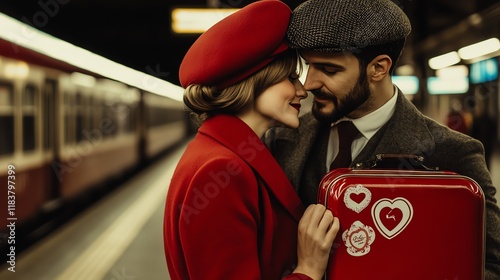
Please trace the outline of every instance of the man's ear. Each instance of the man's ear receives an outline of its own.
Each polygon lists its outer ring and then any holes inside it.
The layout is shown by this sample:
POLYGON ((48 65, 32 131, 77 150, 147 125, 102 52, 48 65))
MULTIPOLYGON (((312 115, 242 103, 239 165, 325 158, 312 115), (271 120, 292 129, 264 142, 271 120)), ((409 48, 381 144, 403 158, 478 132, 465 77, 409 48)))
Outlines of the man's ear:
POLYGON ((390 70, 392 65, 392 61, 390 57, 387 55, 383 54, 376 57, 372 60, 370 64, 368 76, 371 80, 375 81, 379 81, 386 77, 388 75, 390 75, 390 70))

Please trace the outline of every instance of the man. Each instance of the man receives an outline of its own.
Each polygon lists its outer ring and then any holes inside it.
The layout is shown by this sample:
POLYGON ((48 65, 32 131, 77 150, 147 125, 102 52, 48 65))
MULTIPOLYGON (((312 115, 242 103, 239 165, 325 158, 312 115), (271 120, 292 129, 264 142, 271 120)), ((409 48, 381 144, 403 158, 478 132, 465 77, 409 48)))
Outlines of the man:
POLYGON ((266 142, 287 174, 306 206, 315 202, 319 183, 323 175, 330 169, 330 165, 339 151, 339 137, 337 124, 346 121, 352 122, 357 130, 351 146, 351 167, 371 160, 378 154, 416 154, 425 158, 424 165, 438 167, 442 170, 449 170, 472 178, 482 187, 486 200, 486 279, 500 279, 500 211, 495 198, 496 191, 485 163, 483 146, 476 140, 463 134, 453 131, 421 114, 392 82, 391 75, 404 45, 405 40, 411 30, 410 22, 402 10, 390 0, 309 0, 297 7, 293 12, 287 35, 290 46, 299 50, 301 56, 309 66, 304 87, 314 95, 312 112, 302 116, 298 130, 279 128, 267 131, 266 142))

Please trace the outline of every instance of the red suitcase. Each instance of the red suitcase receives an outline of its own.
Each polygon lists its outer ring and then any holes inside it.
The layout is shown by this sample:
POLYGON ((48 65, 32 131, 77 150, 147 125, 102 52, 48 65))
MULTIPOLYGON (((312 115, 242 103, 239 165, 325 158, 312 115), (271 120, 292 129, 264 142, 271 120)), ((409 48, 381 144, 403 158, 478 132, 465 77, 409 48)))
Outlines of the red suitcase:
MULTIPOLYGON (((470 178, 451 172, 435 170, 401 170, 402 163, 398 168, 386 168, 374 164, 375 168, 365 169, 357 169, 343 168, 334 170, 326 174, 321 181, 318 193, 318 203, 324 204, 340 221, 340 229, 334 244, 325 278, 329 280, 363 280, 367 279, 400 280, 447 280, 463 280, 484 279, 484 246, 485 242, 484 215, 485 202, 481 188, 470 178)), ((384 155, 379 155, 377 159, 382 159, 384 155)), ((397 159, 402 162, 407 160, 397 159)))

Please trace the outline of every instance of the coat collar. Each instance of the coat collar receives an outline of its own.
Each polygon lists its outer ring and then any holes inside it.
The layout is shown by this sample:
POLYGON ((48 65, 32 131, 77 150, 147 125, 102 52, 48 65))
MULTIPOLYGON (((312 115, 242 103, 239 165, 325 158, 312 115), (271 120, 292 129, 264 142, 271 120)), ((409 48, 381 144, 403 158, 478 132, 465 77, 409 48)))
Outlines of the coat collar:
MULTIPOLYGON (((300 117, 300 124, 298 128, 294 129, 282 127, 275 127, 271 129, 266 137, 269 143, 268 146, 272 147, 276 157, 282 167, 285 171, 297 192, 300 188, 302 173, 305 167, 306 161, 315 142, 319 133, 323 130, 322 126, 329 126, 329 124, 323 124, 317 121, 310 111, 304 115, 300 117)), ((318 155, 320 158, 324 156, 326 162, 326 153, 323 155, 318 155)), ((324 169, 324 164, 322 165, 324 169)))
POLYGON ((198 131, 212 138, 232 151, 244 160, 260 177, 267 187, 287 210, 298 223, 304 211, 304 207, 301 201, 287 177, 275 159, 261 140, 250 127, 249 127, 240 119, 234 116, 226 115, 219 115, 206 119, 198 131))
POLYGON ((402 92, 398 88, 398 97, 394 114, 391 118, 370 140, 353 162, 353 164, 365 162, 373 159, 378 154, 388 153, 425 155, 434 150, 435 146, 435 141, 426 124, 426 118, 410 101, 406 99, 402 92))

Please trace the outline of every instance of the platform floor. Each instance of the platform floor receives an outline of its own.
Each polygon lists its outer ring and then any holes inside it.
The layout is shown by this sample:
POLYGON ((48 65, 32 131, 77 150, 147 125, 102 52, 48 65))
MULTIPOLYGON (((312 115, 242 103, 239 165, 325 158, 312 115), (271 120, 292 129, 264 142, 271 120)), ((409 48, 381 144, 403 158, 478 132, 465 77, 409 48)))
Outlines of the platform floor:
POLYGON ((128 280, 137 279, 154 280, 158 279, 169 280, 163 249, 162 229, 165 195, 172 175, 176 165, 186 145, 184 145, 154 163, 104 198, 100 200, 54 232, 17 256, 15 273, 8 271, 8 266, 2 265, 0 272, 0 279, 5 280, 112 280, 128 280))
MULTIPOLYGON (((163 250, 162 229, 164 200, 170 178, 177 162, 185 148, 185 145, 156 162, 119 188, 76 217, 70 222, 17 256, 16 273, 9 272, 5 263, 0 268, 0 279, 7 280, 138 280, 169 280, 163 250)), ((495 150, 491 168, 495 185, 500 188, 500 147, 495 150)), ((500 200, 500 196, 497 192, 497 200, 500 200)))

